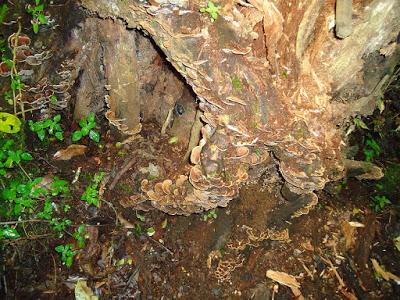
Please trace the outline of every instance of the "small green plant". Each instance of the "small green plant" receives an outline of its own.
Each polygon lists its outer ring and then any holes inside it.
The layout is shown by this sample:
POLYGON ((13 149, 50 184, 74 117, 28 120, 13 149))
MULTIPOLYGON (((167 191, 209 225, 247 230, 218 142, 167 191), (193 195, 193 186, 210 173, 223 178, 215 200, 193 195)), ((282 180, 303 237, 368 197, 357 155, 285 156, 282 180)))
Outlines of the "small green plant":
POLYGON ((36 133, 38 137, 41 141, 44 141, 46 137, 46 131, 49 135, 53 135, 55 136, 57 140, 62 141, 63 139, 63 131, 60 124, 61 119, 61 115, 57 115, 50 119, 46 119, 41 121, 33 122, 31 119, 28 123, 31 131, 36 133))
POLYGON ((5 19, 7 14, 9 10, 9 9, 8 5, 4 3, 0 5, 0 25, 2 24, 5 19))
POLYGON ((151 227, 147 229, 147 234, 149 237, 153 236, 156 232, 154 228, 152 227, 151 227))
POLYGON ((360 117, 356 117, 355 119, 354 117, 354 123, 356 126, 357 127, 362 129, 369 130, 368 126, 365 123, 360 117))
POLYGON ((140 224, 136 223, 133 229, 136 236, 140 236, 144 233, 143 232, 142 228, 140 224))
POLYGON ((7 140, 0 139, 0 176, 6 176, 7 172, 7 169, 12 169, 16 165, 20 165, 21 161, 29 161, 33 159, 31 154, 20 149, 15 149, 15 144, 14 140, 10 139, 5 139, 7 140))
POLYGON ((96 126, 95 116, 93 112, 91 112, 88 116, 87 118, 84 118, 79 121, 79 125, 82 129, 74 132, 73 131, 72 137, 72 141, 74 142, 78 141, 84 137, 89 135, 89 138, 97 143, 100 141, 100 135, 97 131, 93 130, 96 126))
POLYGON ((86 225, 82 224, 81 224, 72 235, 74 239, 78 242, 78 247, 82 249, 83 248, 85 247, 85 241, 88 237, 86 233, 86 225))
POLYGON ((202 217, 203 221, 209 221, 207 220, 217 219, 217 213, 215 209, 211 210, 207 211, 209 212, 204 213, 202 217))
POLYGON ((201 7, 200 10, 201 13, 208 13, 210 16, 212 22, 213 22, 217 19, 219 15, 219 11, 221 7, 219 6, 215 6, 215 5, 212 1, 208 1, 207 6, 208 7, 201 7))
POLYGON ((73 259, 74 257, 78 252, 78 250, 75 250, 73 244, 68 244, 64 245, 59 245, 55 247, 56 252, 60 253, 61 255, 61 260, 67 267, 71 267, 73 263, 73 259))
POLYGON ((20 235, 16 229, 9 226, 5 226, 1 228, 0 229, 0 240, 3 239, 15 239, 20 237, 20 235))
POLYGON ((372 198, 373 203, 371 205, 377 213, 383 210, 387 204, 391 204, 391 201, 385 196, 379 195, 377 195, 372 198))
POLYGON ((99 193, 98 188, 100 183, 105 175, 104 171, 99 173, 95 174, 90 185, 87 187, 84 193, 81 197, 81 201, 82 200, 86 202, 90 205, 94 205, 98 208, 100 204, 99 197, 99 193))
POLYGON ((239 91, 241 90, 242 86, 240 79, 239 79, 236 75, 231 77, 231 82, 234 89, 234 90, 239 91))
POLYGON ((365 146, 363 150, 364 155, 367 162, 371 162, 374 159, 380 156, 381 152, 381 148, 377 142, 371 137, 368 137, 365 141, 365 146))
POLYGON ((44 4, 42 0, 35 0, 35 4, 33 5, 28 5, 26 11, 33 16, 31 22, 33 31, 36 35, 39 31, 39 25, 43 25, 48 23, 48 19, 46 15, 44 13, 44 4))

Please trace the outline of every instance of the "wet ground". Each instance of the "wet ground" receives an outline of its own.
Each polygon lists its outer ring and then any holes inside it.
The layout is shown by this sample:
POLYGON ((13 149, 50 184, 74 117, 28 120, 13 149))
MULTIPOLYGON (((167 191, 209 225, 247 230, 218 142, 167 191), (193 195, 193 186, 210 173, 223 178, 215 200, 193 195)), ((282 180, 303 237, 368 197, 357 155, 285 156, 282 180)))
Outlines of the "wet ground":
MULTIPOLYGON (((77 281, 85 281, 92 293, 104 299, 295 299, 296 290, 268 277, 266 271, 284 272, 299 285, 297 299, 400 299, 400 282, 384 272, 400 276, 400 244, 400 240, 399 203, 400 171, 398 133, 393 132, 400 109, 398 89, 390 89, 392 102, 388 102, 381 125, 377 130, 356 134, 353 143, 360 148, 354 155, 360 159, 364 159, 362 148, 366 137, 372 136, 380 140, 383 151, 375 162, 385 169, 386 177, 378 182, 349 179, 331 184, 318 194, 319 200, 317 207, 308 214, 289 220, 277 217, 282 200, 279 191, 283 181, 273 167, 267 168, 258 178, 241 189, 240 197, 229 203, 228 207, 186 217, 168 215, 144 205, 139 209, 132 208, 129 196, 139 188, 143 173, 141 167, 159 163, 159 158, 150 156, 161 149, 171 149, 170 155, 184 155, 185 148, 176 149, 168 143, 168 138, 159 138, 160 124, 149 122, 144 125, 141 138, 128 145, 115 145, 121 139, 117 132, 108 125, 105 118, 99 117, 98 122, 101 127, 101 147, 97 147, 86 138, 81 143, 89 147, 85 155, 62 161, 53 160, 54 153, 68 145, 55 142, 39 144, 32 133, 27 134, 28 146, 37 159, 30 164, 31 169, 41 175, 56 175, 71 182, 78 178, 71 186, 72 194, 68 201, 72 209, 65 215, 77 225, 86 223, 86 247, 76 255, 71 269, 64 266, 53 249, 59 243, 77 243, 72 237, 66 235, 60 239, 41 224, 27 224, 24 228, 28 235, 15 240, 5 241, 1 297, 8 299, 73 299, 77 281), (103 182, 104 192, 100 207, 89 206, 79 199, 92 178, 100 169, 108 174, 103 182), (378 212, 372 206, 372 197, 384 193, 392 203, 378 212), (372 265, 374 260, 382 267, 381 271, 372 265), (149 150, 148 143, 153 144, 153 150, 149 150)), ((79 126, 72 122, 72 108, 63 111, 63 124, 66 137, 79 126)), ((83 14, 75 20, 60 24, 64 27, 55 32, 63 37, 58 45, 63 45, 70 29, 82 18, 83 14)), ((61 3, 62 11, 56 4, 50 8, 51 14, 61 21, 59 14, 67 9, 61 3)), ((375 115, 365 121, 372 128, 380 119, 375 115)), ((57 64, 62 55, 55 55, 53 63, 57 64)), ((37 39, 46 39, 42 34, 37 39)))

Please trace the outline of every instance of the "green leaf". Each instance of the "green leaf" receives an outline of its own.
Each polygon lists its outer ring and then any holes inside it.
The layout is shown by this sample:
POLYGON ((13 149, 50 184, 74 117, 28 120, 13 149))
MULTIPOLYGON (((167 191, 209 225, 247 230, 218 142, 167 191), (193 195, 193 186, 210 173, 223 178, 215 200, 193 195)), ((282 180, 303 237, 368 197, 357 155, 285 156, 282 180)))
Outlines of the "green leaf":
POLYGON ((82 134, 81 131, 75 131, 72 135, 72 141, 74 142, 78 141, 82 138, 82 134))
POLYGON ((54 116, 53 121, 55 122, 59 122, 61 119, 61 115, 57 114, 59 115, 54 116))
POLYGON ((7 5, 7 3, 6 5, 5 3, 1 5, 0 8, 0 23, 4 23, 3 22, 7 14, 9 9, 7 5))
POLYGON ((35 12, 39 12, 44 10, 44 5, 42 4, 40 5, 38 5, 34 8, 35 12))
POLYGON ((15 116, 11 114, 3 112, 0 112, 0 131, 7 133, 16 133, 20 131, 21 127, 21 121, 15 116))
POLYGON ((55 137, 60 141, 64 140, 63 139, 63 135, 62 132, 59 132, 59 131, 55 133, 55 137))
POLYGON ((36 35, 39 31, 39 24, 34 22, 33 21, 32 26, 33 31, 36 35))
POLYGON ((37 135, 40 140, 43 141, 45 138, 46 134, 44 130, 42 129, 38 131, 37 130, 37 135))
POLYGON ((95 115, 92 111, 91 114, 90 112, 87 118, 89 123, 90 122, 92 123, 95 122, 95 115))
POLYGON ((152 227, 151 227, 147 229, 147 234, 149 237, 153 236, 156 232, 154 228, 152 227))
POLYGON ((58 103, 57 102, 58 100, 56 96, 54 95, 53 94, 50 98, 51 105, 52 104, 58 103))
POLYGON ((51 119, 45 119, 42 126, 43 128, 47 128, 51 126, 52 124, 53 123, 51 119))
POLYGON ((86 119, 84 118, 79 121, 79 126, 82 128, 87 127, 88 124, 86 119))
POLYGON ((73 263, 73 256, 69 256, 68 258, 67 256, 65 263, 67 267, 71 267, 73 263))
POLYGON ((20 235, 17 231, 16 229, 9 227, 5 227, 7 228, 0 229, 0 238, 4 238, 3 237, 7 239, 15 239, 20 237, 20 235))
POLYGON ((82 137, 83 136, 87 136, 89 133, 90 129, 87 127, 83 127, 81 130, 82 137))
POLYGON ((65 247, 63 246, 65 245, 59 245, 55 247, 55 251, 59 253, 60 253, 64 252, 65 247))
POLYGON ((47 20, 48 21, 46 16, 43 14, 39 14, 38 19, 41 24, 47 24, 47 20))
POLYGON ((141 215, 136 212, 136 216, 140 221, 144 222, 145 220, 145 216, 141 215))
POLYGON ((25 152, 21 154, 21 158, 22 160, 29 161, 33 159, 32 155, 29 153, 25 152))
POLYGON ((100 139, 100 137, 99 133, 93 130, 90 130, 89 135, 90 139, 91 139, 97 143, 99 143, 100 139))
POLYGON ((364 129, 369 130, 368 126, 358 117, 354 119, 354 124, 358 127, 364 129))

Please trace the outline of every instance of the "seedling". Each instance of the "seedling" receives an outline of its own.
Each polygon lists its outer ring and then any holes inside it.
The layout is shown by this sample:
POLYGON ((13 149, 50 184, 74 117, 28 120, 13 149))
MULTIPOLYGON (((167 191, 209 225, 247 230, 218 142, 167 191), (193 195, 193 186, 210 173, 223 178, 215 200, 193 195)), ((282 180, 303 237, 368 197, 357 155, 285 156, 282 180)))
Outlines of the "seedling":
POLYGON ((100 135, 97 131, 93 130, 96 126, 95 116, 93 112, 91 112, 88 116, 87 118, 84 118, 79 121, 79 125, 81 128, 81 130, 75 131, 72 135, 72 141, 74 142, 78 141, 84 137, 89 135, 89 138, 97 143, 100 141, 100 135))
POLYGON ((217 213, 214 208, 213 210, 211 210, 203 214, 203 221, 207 221, 213 219, 217 219, 217 213))
POLYGON ((16 239, 20 237, 20 236, 16 229, 8 226, 4 226, 6 227, 0 228, 0 240, 3 239, 16 239))
POLYGON ((39 199, 44 193, 45 189, 41 187, 37 187, 41 180, 41 178, 37 178, 29 183, 20 182, 19 180, 12 180, 9 185, 5 187, 2 191, 0 195, 0 200, 4 200, 3 204, 1 214, 7 217, 12 216, 18 217, 24 212, 32 210, 35 200, 39 199))
POLYGON ((83 224, 82 223, 72 235, 74 238, 78 243, 78 247, 82 249, 83 248, 85 247, 85 241, 88 237, 86 234, 86 225, 83 224))
POLYGON ((64 232, 68 226, 72 225, 72 221, 68 219, 61 219, 60 221, 60 218, 52 218, 50 222, 50 223, 53 227, 53 230, 58 232, 60 237, 64 236, 63 235, 62 232, 64 232))
POLYGON ((62 141, 63 139, 63 132, 61 126, 59 122, 61 121, 61 115, 57 115, 50 119, 46 119, 42 121, 34 122, 30 120, 28 123, 31 130, 31 131, 36 133, 38 137, 41 141, 44 141, 46 137, 46 131, 49 135, 53 135, 55 136, 57 140, 62 141))
POLYGON ((56 252, 60 253, 61 255, 61 260, 67 267, 71 267, 73 263, 73 258, 78 252, 78 250, 75 250, 73 245, 71 244, 67 244, 65 245, 59 245, 56 247, 55 248, 56 252))
POLYGON ((360 117, 356 117, 355 119, 354 117, 354 123, 357 127, 362 129, 369 130, 368 126, 366 125, 364 121, 362 121, 360 117))
POLYGON ((97 207, 101 206, 100 205, 99 194, 98 187, 100 183, 105 175, 104 171, 99 173, 95 175, 91 183, 86 189, 84 193, 81 197, 81 201, 82 200, 86 202, 90 205, 94 205, 97 207))
POLYGON ((201 13, 208 13, 210 16, 212 22, 213 22, 217 19, 219 15, 219 11, 221 7, 219 6, 215 6, 215 5, 212 1, 208 1, 207 6, 208 7, 201 7, 200 10, 201 13))
POLYGON ((379 157, 381 152, 381 148, 377 142, 371 137, 369 138, 367 138, 365 142, 365 146, 363 150, 365 156, 365 160, 368 162, 372 161, 374 158, 379 157))
POLYGON ((153 236, 156 232, 154 228, 152 227, 151 227, 147 229, 147 234, 149 237, 153 236))
POLYGON ((41 0, 35 0, 35 4, 33 5, 28 5, 26 11, 33 16, 31 22, 33 31, 36 35, 39 31, 39 25, 43 25, 48 23, 48 19, 46 15, 43 13, 44 9, 44 5, 41 0))
POLYGON ((372 198, 373 204, 370 205, 374 208, 374 210, 377 212, 379 212, 383 210, 387 204, 391 204, 391 201, 385 196, 377 195, 372 198))
POLYGON ((16 165, 20 166, 20 162, 23 161, 29 161, 33 159, 33 158, 30 153, 24 151, 20 149, 16 149, 12 146, 14 146, 14 141, 10 139, 8 139, 4 141, 0 139, 0 176, 6 176, 7 173, 7 169, 11 169, 12 168, 16 165))

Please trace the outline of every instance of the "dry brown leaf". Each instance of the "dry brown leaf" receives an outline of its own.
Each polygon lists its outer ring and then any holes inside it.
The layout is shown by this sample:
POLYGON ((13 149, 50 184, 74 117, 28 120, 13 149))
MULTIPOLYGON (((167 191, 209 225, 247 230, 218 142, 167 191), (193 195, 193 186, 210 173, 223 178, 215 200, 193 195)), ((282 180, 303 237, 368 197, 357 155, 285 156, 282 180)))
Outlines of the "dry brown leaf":
POLYGON ((131 223, 127 220, 120 214, 118 212, 117 217, 117 218, 124 227, 124 228, 131 229, 135 227, 134 224, 131 223))
POLYGON ((290 287, 300 288, 300 285, 295 277, 284 272, 275 271, 271 270, 269 270, 266 272, 266 276, 271 279, 283 285, 290 287))
POLYGON ((345 238, 345 246, 346 250, 348 250, 354 248, 355 244, 355 238, 356 228, 352 226, 351 226, 350 222, 343 222, 342 225, 342 231, 345 238))
POLYGON ((70 145, 65 149, 60 150, 55 153, 53 157, 56 160, 69 160, 74 157, 77 156, 84 155, 87 149, 87 146, 83 145, 71 144, 73 145, 70 145))
POLYGON ((365 227, 365 225, 359 222, 353 221, 349 221, 351 222, 348 222, 350 226, 354 227, 361 228, 365 227))
POLYGON ((300 288, 300 284, 295 277, 284 272, 275 271, 271 270, 266 271, 266 276, 271 279, 277 282, 290 288, 296 299, 300 299, 300 300, 304 299, 304 298, 301 293, 300 288))
POLYGON ((382 276, 382 278, 388 281, 391 279, 395 281, 398 284, 400 284, 400 277, 397 276, 390 272, 386 271, 381 267, 376 259, 371 259, 372 264, 375 270, 378 274, 382 276))

